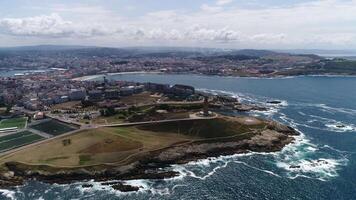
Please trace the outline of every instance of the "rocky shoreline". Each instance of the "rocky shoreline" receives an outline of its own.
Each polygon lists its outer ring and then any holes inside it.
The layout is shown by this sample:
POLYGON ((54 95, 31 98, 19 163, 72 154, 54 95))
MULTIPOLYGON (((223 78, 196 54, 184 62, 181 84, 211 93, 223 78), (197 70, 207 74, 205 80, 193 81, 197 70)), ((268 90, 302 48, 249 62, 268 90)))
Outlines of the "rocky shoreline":
MULTIPOLYGON (((173 145, 167 148, 149 152, 142 156, 137 161, 127 164, 105 164, 87 167, 67 168, 58 168, 45 165, 32 165, 16 162, 11 162, 5 163, 0 172, 0 188, 7 188, 24 184, 28 180, 36 180, 48 183, 66 184, 78 181, 92 180, 105 182, 106 181, 117 181, 112 183, 106 183, 116 189, 125 192, 138 190, 141 188, 124 184, 122 181, 140 179, 162 179, 171 178, 180 174, 174 171, 166 170, 169 166, 176 164, 183 164, 201 159, 226 155, 231 155, 239 153, 245 153, 250 151, 257 152, 274 152, 279 151, 285 146, 295 141, 293 137, 300 134, 292 128, 279 123, 270 121, 269 125, 261 132, 254 134, 254 136, 248 139, 226 138, 192 142, 192 143, 180 145, 173 145)), ((84 184, 83 187, 91 187, 90 184, 84 184)))

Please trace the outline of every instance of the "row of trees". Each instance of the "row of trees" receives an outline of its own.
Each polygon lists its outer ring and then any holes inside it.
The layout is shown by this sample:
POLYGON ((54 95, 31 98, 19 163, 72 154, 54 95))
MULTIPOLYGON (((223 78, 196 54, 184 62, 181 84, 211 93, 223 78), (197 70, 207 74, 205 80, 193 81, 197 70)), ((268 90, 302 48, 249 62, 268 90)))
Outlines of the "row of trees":
POLYGON ((0 98, 0 107, 6 107, 6 109, 4 113, 2 114, 6 115, 10 114, 10 110, 11 112, 12 105, 8 104, 7 104, 2 100, 0 98))

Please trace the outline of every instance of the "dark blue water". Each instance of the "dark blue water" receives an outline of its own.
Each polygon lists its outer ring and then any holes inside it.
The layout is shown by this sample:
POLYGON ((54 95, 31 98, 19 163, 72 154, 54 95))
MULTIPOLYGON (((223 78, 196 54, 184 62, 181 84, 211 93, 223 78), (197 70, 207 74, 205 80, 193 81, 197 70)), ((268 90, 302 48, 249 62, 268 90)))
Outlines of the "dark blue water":
POLYGON ((117 75, 109 78, 119 80, 129 80, 143 82, 154 82, 174 84, 178 83, 192 85, 200 89, 218 93, 224 93, 236 96, 241 100, 265 105, 268 100, 282 100, 282 105, 267 105, 272 108, 267 112, 254 112, 248 114, 274 119, 294 127, 301 131, 303 135, 297 138, 297 142, 284 148, 282 152, 267 154, 261 154, 253 153, 215 158, 200 161, 183 165, 172 166, 173 169, 180 172, 181 176, 174 179, 157 181, 151 180, 147 181, 139 180, 129 182, 143 187, 139 192, 129 193, 121 193, 94 182, 95 188, 83 189, 80 183, 68 185, 50 185, 37 182, 31 182, 12 191, 4 191, 9 198, 20 199, 181 199, 333 199, 356 199, 356 78, 348 77, 302 77, 279 79, 257 79, 188 75, 148 75, 117 75), (290 166, 299 166, 299 168, 290 168, 290 166))

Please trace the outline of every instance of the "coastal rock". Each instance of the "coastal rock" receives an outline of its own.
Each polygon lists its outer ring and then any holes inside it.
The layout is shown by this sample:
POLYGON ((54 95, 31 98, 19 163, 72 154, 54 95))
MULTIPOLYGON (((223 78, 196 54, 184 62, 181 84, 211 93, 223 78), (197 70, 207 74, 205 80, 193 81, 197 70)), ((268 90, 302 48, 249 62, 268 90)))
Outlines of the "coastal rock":
POLYGON ((82 188, 90 188, 94 186, 91 184, 84 184, 83 183, 82 188))
POLYGON ((271 101, 267 101, 267 103, 272 104, 281 104, 282 102, 277 100, 273 100, 271 101))
POLYGON ((234 110, 235 109, 240 112, 256 111, 265 111, 269 110, 267 108, 254 105, 240 104, 238 104, 234 106, 234 110))
POLYGON ((287 135, 299 135, 299 134, 296 130, 289 126, 284 125, 278 122, 272 121, 271 121, 268 126, 267 128, 287 135))
POLYGON ((140 188, 136 186, 126 185, 122 183, 118 183, 115 185, 111 186, 113 189, 118 190, 122 192, 131 192, 138 191, 140 188))

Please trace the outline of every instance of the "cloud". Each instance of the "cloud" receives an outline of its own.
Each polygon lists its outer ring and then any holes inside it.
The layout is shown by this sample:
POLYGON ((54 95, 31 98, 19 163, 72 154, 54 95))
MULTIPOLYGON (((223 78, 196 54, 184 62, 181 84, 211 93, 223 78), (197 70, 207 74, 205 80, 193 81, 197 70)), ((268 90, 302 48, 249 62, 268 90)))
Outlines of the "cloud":
POLYGON ((20 18, 0 18, 0 32, 3 36, 9 35, 16 36, 21 40, 30 36, 32 40, 39 38, 55 38, 47 41, 56 41, 60 38, 66 38, 85 43, 105 41, 106 44, 119 45, 134 44, 138 41, 142 44, 161 44, 194 45, 207 44, 211 46, 222 45, 229 47, 260 48, 303 48, 308 47, 315 48, 327 46, 334 48, 343 47, 356 48, 356 26, 353 25, 356 18, 356 0, 315 0, 310 2, 290 4, 286 6, 277 6, 249 7, 239 6, 238 1, 232 5, 230 0, 219 0, 212 4, 203 4, 194 11, 182 9, 159 10, 135 16, 122 16, 108 8, 100 7, 74 7, 72 11, 69 5, 56 7, 59 14, 43 15, 20 18), (80 40, 83 36, 86 39, 80 40))
POLYGON ((287 38, 286 34, 281 33, 279 34, 271 34, 262 33, 258 34, 252 35, 248 37, 251 41, 252 42, 259 42, 267 44, 280 43, 284 43, 286 38, 287 38))
POLYGON ((216 5, 221 6, 229 4, 233 2, 233 0, 217 0, 216 5))
POLYGON ((33 17, 25 18, 6 18, 0 20, 0 27, 2 31, 14 35, 34 35, 43 36, 47 35, 56 36, 67 36, 72 34, 74 32, 69 28, 72 26, 72 22, 63 20, 60 16, 56 14, 51 14, 53 15, 45 16, 45 15, 33 17))
POLYGON ((23 18, 8 18, 0 19, 0 31, 7 34, 18 36, 25 36, 48 37, 89 37, 96 36, 105 35, 109 34, 113 32, 104 27, 96 26, 88 26, 75 24, 71 21, 67 21, 57 14, 54 13, 50 15, 42 15, 33 17, 23 18))
POLYGON ((207 12, 218 12, 223 10, 222 7, 218 6, 210 6, 206 4, 204 4, 201 6, 201 10, 207 12))
POLYGON ((210 41, 225 42, 236 41, 240 39, 241 39, 241 34, 238 32, 233 30, 229 30, 228 28, 217 29, 207 28, 196 26, 185 32, 186 39, 191 40, 210 41))

